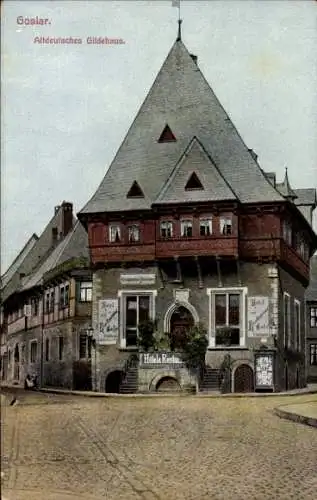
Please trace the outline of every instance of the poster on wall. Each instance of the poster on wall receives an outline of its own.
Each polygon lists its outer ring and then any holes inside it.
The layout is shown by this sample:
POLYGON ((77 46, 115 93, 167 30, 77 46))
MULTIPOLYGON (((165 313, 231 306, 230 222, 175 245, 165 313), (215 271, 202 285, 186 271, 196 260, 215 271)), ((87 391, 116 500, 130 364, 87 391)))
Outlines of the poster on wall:
POLYGON ((255 372, 255 382, 256 386, 265 387, 273 387, 273 357, 269 355, 262 355, 257 357, 256 361, 255 372))
POLYGON ((263 296, 256 296, 252 297, 248 297, 248 337, 264 337, 269 335, 269 297, 263 296))
POLYGON ((112 344, 116 344, 118 339, 119 326, 118 305, 118 299, 105 299, 103 300, 99 300, 98 321, 98 336, 97 340, 99 344, 107 345, 112 344))

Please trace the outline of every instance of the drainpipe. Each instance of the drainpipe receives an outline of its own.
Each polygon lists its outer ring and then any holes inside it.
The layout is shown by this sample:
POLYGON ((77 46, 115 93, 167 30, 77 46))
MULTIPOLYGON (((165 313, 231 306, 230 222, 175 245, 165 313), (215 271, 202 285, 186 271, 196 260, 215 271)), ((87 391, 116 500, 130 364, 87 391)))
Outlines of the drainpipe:
POLYGON ((41 322, 41 349, 40 368, 40 387, 43 388, 44 370, 44 310, 45 300, 44 287, 42 284, 41 288, 42 294, 42 312, 41 317, 42 315, 41 322))

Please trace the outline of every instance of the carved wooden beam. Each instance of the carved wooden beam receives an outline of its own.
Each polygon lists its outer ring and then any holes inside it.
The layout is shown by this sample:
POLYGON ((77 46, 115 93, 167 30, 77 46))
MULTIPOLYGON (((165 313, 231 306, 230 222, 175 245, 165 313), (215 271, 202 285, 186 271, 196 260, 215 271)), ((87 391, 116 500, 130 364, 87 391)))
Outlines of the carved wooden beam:
POLYGON ((221 269, 220 262, 220 258, 217 254, 216 259, 217 268, 218 282, 218 286, 221 287, 222 287, 222 282, 221 269))
POLYGON ((197 269, 198 277, 198 284, 199 288, 203 288, 202 272, 201 271, 200 261, 198 256, 195 256, 196 265, 197 269))

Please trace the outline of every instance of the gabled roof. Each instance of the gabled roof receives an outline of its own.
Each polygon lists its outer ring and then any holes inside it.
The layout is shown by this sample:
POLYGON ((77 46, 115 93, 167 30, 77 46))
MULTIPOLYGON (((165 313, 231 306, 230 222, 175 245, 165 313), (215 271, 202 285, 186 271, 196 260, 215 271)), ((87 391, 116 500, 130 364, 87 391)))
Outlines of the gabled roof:
POLYGON ((78 258, 83 257, 88 259, 89 255, 88 248, 88 238, 87 233, 78 220, 74 227, 60 243, 55 248, 46 259, 32 274, 27 276, 23 279, 22 286, 19 291, 23 291, 28 290, 40 284, 45 273, 53 269, 63 263, 73 258, 78 258))
POLYGON ((230 188, 222 176, 214 163, 198 139, 194 137, 186 149, 177 163, 171 175, 162 189, 155 202, 156 204, 207 201, 236 200, 236 196, 230 188), (203 189, 186 189, 187 183, 194 173, 201 184, 203 189))
POLYGON ((310 265, 310 280, 308 288, 306 290, 305 297, 307 301, 316 301, 317 303, 317 254, 311 258, 310 265))
POLYGON ((38 240, 38 236, 34 233, 29 239, 18 255, 10 266, 1 278, 1 289, 5 287, 7 285, 14 275, 19 269, 23 263, 24 260, 37 241, 38 240))
POLYGON ((213 159, 222 175, 241 202, 266 202, 283 201, 284 199, 267 179, 246 146, 195 62, 181 40, 177 40, 171 49, 148 94, 98 189, 79 214, 132 210, 150 209, 153 202, 157 197, 170 176, 178 160, 192 138, 196 136, 213 159), (126 199, 126 194, 135 179, 144 191, 144 199, 126 199), (158 139, 167 123, 177 139, 175 142, 159 143, 158 139))
POLYGON ((317 200, 316 189, 314 188, 308 188, 304 189, 294 189, 295 194, 297 195, 297 199, 295 200, 295 204, 298 205, 305 205, 312 206, 312 208, 316 208, 317 204, 317 200))

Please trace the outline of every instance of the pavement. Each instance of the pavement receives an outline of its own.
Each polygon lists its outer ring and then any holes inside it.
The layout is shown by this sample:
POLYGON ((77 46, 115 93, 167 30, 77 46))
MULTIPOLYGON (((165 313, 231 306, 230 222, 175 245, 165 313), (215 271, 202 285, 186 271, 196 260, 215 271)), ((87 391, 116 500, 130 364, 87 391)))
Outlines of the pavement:
POLYGON ((274 412, 275 408, 294 406, 308 409, 316 407, 317 397, 313 394, 251 398, 201 398, 194 396, 181 397, 86 398, 78 395, 6 390, 2 394, 2 469, 4 473, 2 493, 5 500, 104 500, 273 500, 315 500, 317 485, 317 429, 280 418, 274 412), (9 406, 14 394, 18 401, 17 405, 9 406))

